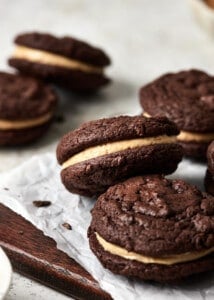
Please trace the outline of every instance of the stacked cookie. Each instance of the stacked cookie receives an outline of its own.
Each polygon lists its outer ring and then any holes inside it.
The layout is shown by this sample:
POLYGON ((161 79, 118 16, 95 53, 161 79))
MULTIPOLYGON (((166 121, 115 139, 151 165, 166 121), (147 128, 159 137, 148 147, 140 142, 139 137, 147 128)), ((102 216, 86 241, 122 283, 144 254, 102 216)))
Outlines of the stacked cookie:
POLYGON ((88 232, 90 247, 105 268, 107 268, 116 274, 137 277, 144 280, 153 280, 161 282, 168 282, 178 280, 197 273, 213 270, 214 258, 213 254, 214 248, 214 198, 200 192, 197 188, 186 183, 181 180, 168 180, 162 175, 156 174, 168 174, 174 171, 182 157, 182 146, 176 142, 179 132, 175 124, 164 117, 149 118, 142 116, 123 116, 93 121, 86 123, 63 137, 57 147, 57 159, 62 166, 61 177, 62 181, 67 189, 72 192, 87 196, 100 195, 92 211, 92 220, 88 232))
MULTIPOLYGON (((144 280, 153 280, 161 282, 173 282, 194 274, 205 272, 214 268, 214 198, 210 195, 202 193, 195 187, 188 184, 181 180, 170 180, 159 174, 169 174, 174 171, 182 157, 182 150, 186 156, 203 159, 209 143, 213 138, 213 120, 214 78, 200 71, 191 70, 184 72, 165 75, 141 89, 141 103, 144 109, 144 115, 134 117, 124 116, 93 121, 82 125, 62 138, 57 148, 57 159, 62 166, 61 179, 67 189, 72 192, 87 196, 100 195, 92 211, 92 220, 88 232, 90 247, 104 267, 116 274, 137 277, 144 280), (180 130, 179 134, 176 124, 180 130)), ((207 151, 209 166, 206 179, 207 190, 212 194, 213 180, 213 143, 207 151)))
MULTIPOLYGON (((214 78, 199 70, 191 70, 172 74, 167 74, 141 88, 140 99, 144 112, 139 116, 122 116, 97 120, 82 124, 79 128, 63 136, 57 147, 57 159, 62 166, 61 177, 63 183, 70 192, 90 197, 99 196, 92 211, 92 220, 88 232, 89 242, 92 250, 104 266, 117 274, 136 277, 145 280, 168 282, 184 278, 190 275, 214 269, 214 197, 200 192, 197 188, 188 184, 181 180, 168 180, 164 176, 175 171, 184 154, 192 158, 201 159, 205 158, 207 150, 208 167, 205 183, 208 192, 214 194, 213 143, 206 149, 214 137, 214 78)), ((110 64, 110 59, 103 51, 86 43, 70 37, 57 38, 52 35, 33 32, 19 35, 15 40, 16 47, 13 55, 9 60, 9 64, 19 70, 19 75, 0 72, 0 145, 19 145, 31 142, 40 137, 49 126, 53 118, 58 99, 56 92, 44 81, 81 92, 89 92, 94 91, 109 83, 109 79, 104 75, 104 68, 110 64)))
POLYGON ((44 134, 52 122, 57 103, 57 96, 53 89, 49 86, 40 81, 28 76, 11 74, 0 72, 0 146, 6 146, 23 145, 34 141, 44 134))
POLYGON ((152 82, 141 88, 140 93, 140 101, 144 111, 144 115, 148 117, 153 116, 165 116, 174 121, 180 130, 180 133, 177 138, 184 150, 184 154, 190 158, 201 159, 205 159, 206 155, 206 151, 209 144, 214 138, 214 77, 210 76, 202 71, 194 70, 177 72, 164 75, 152 82))
POLYGON ((102 50, 94 47, 82 41, 69 37, 65 37, 59 38, 49 34, 33 32, 22 34, 17 36, 15 40, 16 47, 13 55, 9 60, 9 64, 19 70, 20 72, 43 79, 73 90, 84 91, 93 91, 109 83, 109 79, 104 74, 104 68, 110 64, 110 59, 102 50))
POLYGON ((89 122, 82 125, 77 129, 66 134, 61 140, 57 148, 57 157, 59 162, 62 166, 61 178, 66 188, 72 192, 87 196, 99 195, 109 187, 127 178, 140 174, 148 174, 153 173, 170 174, 175 170, 182 157, 182 147, 176 143, 176 136, 179 132, 175 124, 164 117, 160 118, 146 118, 142 116, 119 116, 121 117, 108 118, 89 122))
POLYGON ((57 108, 58 97, 55 91, 46 82, 52 83, 77 91, 85 92, 94 91, 111 82, 104 74, 103 68, 111 63, 108 56, 100 49, 93 47, 86 43, 70 37, 57 38, 49 34, 45 34, 33 32, 19 35, 15 38, 16 47, 13 55, 9 60, 9 64, 20 72, 20 74, 11 74, 0 71, 0 145, 5 146, 13 146, 26 144, 35 141, 46 132, 53 119, 54 114, 57 108))
POLYGON ((145 280, 154 280, 160 282, 170 282, 177 281, 188 276, 214 269, 214 197, 202 193, 195 187, 189 185, 181 180, 169 180, 159 175, 150 175, 131 178, 126 181, 109 188, 106 193, 99 197, 92 211, 92 219, 88 234, 91 249, 105 267, 118 274, 135 277, 145 280))

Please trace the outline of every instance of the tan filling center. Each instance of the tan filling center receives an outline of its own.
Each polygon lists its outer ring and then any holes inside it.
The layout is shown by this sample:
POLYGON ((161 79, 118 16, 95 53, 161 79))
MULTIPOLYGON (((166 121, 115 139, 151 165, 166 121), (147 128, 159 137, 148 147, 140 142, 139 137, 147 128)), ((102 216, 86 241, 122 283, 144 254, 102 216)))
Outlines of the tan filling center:
POLYGON ((171 265, 179 263, 191 261, 196 260, 209 254, 213 252, 214 251, 214 247, 211 248, 207 250, 205 250, 198 252, 187 252, 182 254, 166 256, 161 258, 156 258, 145 256, 144 255, 133 252, 129 252, 125 249, 121 247, 108 242, 104 239, 96 232, 96 237, 99 243, 103 248, 106 251, 112 254, 117 255, 126 259, 134 260, 147 264, 151 263, 167 265, 171 265))
MULTIPOLYGON (((213 140, 214 138, 214 133, 196 133, 184 131, 180 131, 180 133, 177 137, 177 140, 182 142, 209 142, 213 140)), ((144 116, 148 118, 152 117, 146 112, 144 112, 143 115, 144 116)))
POLYGON ((51 119, 53 113, 49 113, 45 115, 38 118, 20 121, 19 120, 15 121, 4 120, 0 119, 0 130, 10 130, 14 129, 19 130, 19 129, 35 127, 41 125, 51 119))
POLYGON ((184 131, 181 131, 179 135, 177 137, 178 141, 191 142, 209 142, 213 140, 214 138, 214 134, 210 133, 203 134, 197 133, 188 132, 184 131))
POLYGON ((68 58, 55 54, 53 54, 49 52, 30 48, 22 46, 16 46, 13 56, 13 58, 27 60, 32 62, 63 67, 71 69, 79 70, 84 72, 91 73, 102 73, 103 69, 99 67, 95 67, 89 64, 86 64, 79 61, 68 58))
POLYGON ((160 144, 175 143, 176 141, 176 137, 174 136, 170 136, 165 135, 156 137, 141 138, 114 142, 97 146, 91 147, 81 152, 76 154, 63 163, 63 169, 80 162, 84 161, 101 156, 110 154, 129 149, 156 144, 160 144))

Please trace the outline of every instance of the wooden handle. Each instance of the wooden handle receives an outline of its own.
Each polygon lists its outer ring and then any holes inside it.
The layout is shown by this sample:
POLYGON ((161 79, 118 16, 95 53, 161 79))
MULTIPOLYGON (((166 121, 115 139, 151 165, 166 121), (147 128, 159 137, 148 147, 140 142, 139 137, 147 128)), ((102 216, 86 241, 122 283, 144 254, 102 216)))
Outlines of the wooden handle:
POLYGON ((98 284, 89 273, 78 264, 71 258, 63 252, 57 249, 55 241, 48 237, 44 236, 44 234, 25 219, 0 203, 0 246, 2 246, 10 259, 15 270, 20 273, 26 276, 36 280, 50 287, 77 299, 111 299, 110 295, 100 289, 98 284))

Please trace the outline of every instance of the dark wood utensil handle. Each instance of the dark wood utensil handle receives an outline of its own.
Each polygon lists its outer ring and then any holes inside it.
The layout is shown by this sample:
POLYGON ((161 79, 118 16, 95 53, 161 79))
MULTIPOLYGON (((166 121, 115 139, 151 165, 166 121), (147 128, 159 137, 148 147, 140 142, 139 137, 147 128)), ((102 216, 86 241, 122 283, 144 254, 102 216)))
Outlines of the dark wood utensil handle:
POLYGON ((26 276, 36 280, 50 287, 75 298, 76 299, 103 299, 111 299, 111 297, 105 292, 101 290, 98 284, 89 273, 71 258, 63 252, 57 249, 55 241, 48 237, 44 236, 43 232, 39 230, 26 220, 25 219, 0 203, 0 244, 6 252, 12 263, 14 270, 26 276))

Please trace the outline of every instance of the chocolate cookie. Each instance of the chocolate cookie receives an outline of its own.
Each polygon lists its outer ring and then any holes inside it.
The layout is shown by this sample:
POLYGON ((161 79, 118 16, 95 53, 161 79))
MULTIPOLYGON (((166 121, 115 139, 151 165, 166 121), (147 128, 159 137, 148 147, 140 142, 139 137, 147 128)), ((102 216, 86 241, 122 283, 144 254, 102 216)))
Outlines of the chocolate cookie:
POLYGON ((205 178, 205 187, 207 192, 213 195, 214 195, 214 140, 209 146, 207 150, 207 155, 208 167, 205 178))
POLYGON ((139 174, 152 173, 161 173, 168 174, 174 171, 182 157, 182 147, 176 143, 176 136, 179 132, 175 124, 165 118, 146 118, 142 116, 119 116, 121 117, 107 118, 89 122, 84 124, 77 129, 65 135, 61 140, 57 148, 57 157, 58 161, 63 167, 61 174, 62 181, 67 189, 72 192, 88 196, 97 195, 103 192, 110 186, 129 177, 139 174))
POLYGON ((203 194, 195 187, 188 184, 181 180, 169 180, 160 175, 144 176, 134 177, 126 181, 111 187, 103 194, 98 199, 92 211, 92 220, 88 231, 88 235, 91 249, 105 267, 117 274, 136 277, 145 280, 152 280, 162 282, 176 281, 191 275, 214 269, 214 197, 207 194, 203 194))
POLYGON ((210 76, 203 72, 196 70, 178 72, 164 75, 147 85, 141 88, 140 93, 140 101, 146 116, 165 116, 167 117, 176 123, 181 132, 178 137, 179 143, 183 146, 185 155, 195 158, 205 158, 208 145, 214 138, 214 77, 210 76))
POLYGON ((15 40, 16 48, 12 58, 9 59, 9 64, 24 73, 32 75, 66 87, 73 90, 82 91, 90 91, 95 90, 108 83, 109 83, 109 79, 104 75, 103 69, 110 64, 110 59, 103 51, 97 48, 93 47, 86 43, 70 37, 66 37, 58 38, 48 34, 32 32, 33 33, 25 33, 17 36, 15 40))
POLYGON ((37 80, 29 77, 1 72, 0 73, 0 145, 6 145, 8 146, 25 144, 33 141, 40 137, 47 129, 52 119, 57 100, 57 97, 52 88, 37 80))

